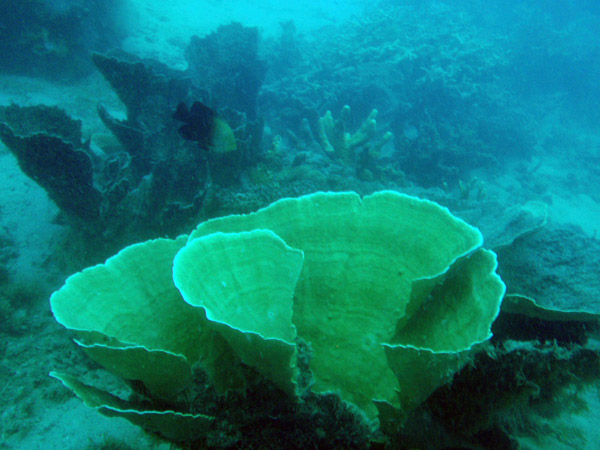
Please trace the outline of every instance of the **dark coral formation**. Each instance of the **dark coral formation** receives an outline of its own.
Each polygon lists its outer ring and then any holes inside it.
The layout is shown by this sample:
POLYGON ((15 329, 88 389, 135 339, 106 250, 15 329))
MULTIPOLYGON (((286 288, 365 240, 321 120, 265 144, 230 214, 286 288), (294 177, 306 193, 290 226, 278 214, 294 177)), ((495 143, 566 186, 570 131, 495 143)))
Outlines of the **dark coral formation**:
POLYGON ((310 42, 294 34, 288 26, 283 28, 280 42, 272 44, 275 56, 285 54, 288 58, 285 68, 276 68, 270 71, 260 96, 263 109, 277 112, 268 118, 269 122, 284 121, 295 133, 299 133, 302 119, 306 117, 315 136, 319 117, 329 109, 335 113, 349 104, 354 116, 350 124, 355 129, 372 108, 377 108, 381 122, 388 123, 395 137, 395 164, 408 174, 409 178, 423 186, 440 186, 442 180, 452 185, 476 168, 493 168, 517 157, 532 155, 534 140, 527 126, 527 117, 513 109, 509 91, 496 87, 496 78, 512 64, 509 52, 496 35, 491 34, 465 11, 460 19, 447 7, 431 8, 424 4, 399 6, 379 6, 340 27, 336 34, 327 29, 310 42), (300 51, 287 52, 290 47, 300 51))
POLYGON ((228 25, 220 26, 217 31, 203 38, 193 36, 187 49, 185 55, 189 65, 188 71, 196 86, 209 90, 219 108, 227 108, 245 113, 251 121, 257 118, 257 97, 266 75, 267 67, 266 62, 259 58, 259 37, 258 28, 252 27, 245 27, 238 23, 232 23, 228 25))
POLYGON ((15 135, 11 129, 3 122, 0 126, 0 139, 13 151, 23 172, 34 180, 48 192, 52 200, 64 211, 89 222, 93 222, 99 219, 100 213, 101 193, 93 186, 93 172, 91 159, 88 154, 81 150, 74 148, 73 144, 58 137, 41 133, 24 136, 15 135))
POLYGON ((499 272, 513 292, 539 299, 541 305, 556 309, 584 311, 597 313, 600 309, 600 280, 598 276, 600 269, 600 247, 598 240, 585 236, 574 226, 569 227, 552 224, 533 232, 520 237, 511 245, 498 250, 500 263, 499 272), (583 266, 587 270, 581 270, 583 266))
POLYGON ((164 126, 170 115, 169 113, 178 102, 185 99, 190 94, 191 80, 183 74, 151 60, 141 61, 128 54, 121 54, 117 57, 94 53, 92 59, 97 68, 115 91, 127 109, 127 119, 130 123, 143 124, 147 128, 146 132, 159 132, 159 127, 164 126))
MULTIPOLYGON (((73 120, 57 108, 8 106, 0 110, 1 131, 0 137, 16 156, 23 171, 42 186, 68 218, 77 222, 77 228, 90 236, 100 234, 113 249, 137 240, 165 234, 176 234, 196 221, 209 185, 234 185, 239 183, 241 174, 257 161, 263 124, 256 116, 256 96, 264 75, 265 65, 261 60, 249 58, 242 47, 238 58, 245 64, 239 73, 231 72, 232 59, 222 60, 233 45, 243 43, 256 49, 258 44, 256 30, 237 25, 219 31, 226 34, 223 40, 219 34, 207 37, 207 48, 220 54, 203 59, 197 55, 194 66, 187 72, 175 71, 159 63, 120 53, 111 56, 94 53, 92 59, 97 68, 108 81, 126 107, 126 119, 117 119, 103 105, 98 105, 98 115, 117 140, 119 145, 105 148, 82 140, 81 123, 73 120), (207 97, 218 98, 226 89, 229 94, 228 109, 223 111, 223 117, 234 130, 237 150, 226 154, 213 154, 200 149, 193 143, 184 141, 177 133, 178 123, 172 116, 179 102, 190 102, 207 97), (235 91, 231 87, 246 77, 248 71, 256 71, 257 76, 250 93, 244 85, 235 91), (202 70, 207 74, 200 80, 192 80, 202 70)), ((98 240, 92 238, 89 245, 98 246, 98 240)))

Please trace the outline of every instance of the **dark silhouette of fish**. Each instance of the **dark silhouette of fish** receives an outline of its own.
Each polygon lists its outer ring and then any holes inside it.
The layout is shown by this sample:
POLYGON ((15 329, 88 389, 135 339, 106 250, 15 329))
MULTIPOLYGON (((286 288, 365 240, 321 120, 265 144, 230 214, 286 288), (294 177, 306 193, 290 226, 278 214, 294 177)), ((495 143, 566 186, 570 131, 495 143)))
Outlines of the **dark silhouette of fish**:
POLYGON ((236 150, 237 147, 233 131, 227 123, 223 119, 219 118, 217 112, 200 102, 197 101, 192 104, 190 110, 184 102, 180 102, 172 118, 184 123, 179 129, 180 136, 187 140, 196 141, 201 149, 210 150, 220 153, 236 150))

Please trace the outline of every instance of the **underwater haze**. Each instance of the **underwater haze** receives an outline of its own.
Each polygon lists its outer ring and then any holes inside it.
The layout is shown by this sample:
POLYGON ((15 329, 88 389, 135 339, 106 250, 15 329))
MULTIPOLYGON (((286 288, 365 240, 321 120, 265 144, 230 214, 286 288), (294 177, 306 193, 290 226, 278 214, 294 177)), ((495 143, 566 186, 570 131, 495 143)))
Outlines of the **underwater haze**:
POLYGON ((592 0, 349 0, 292 2, 265 0, 2 0, 0 8, 0 449, 541 449, 600 449, 600 3, 592 0))

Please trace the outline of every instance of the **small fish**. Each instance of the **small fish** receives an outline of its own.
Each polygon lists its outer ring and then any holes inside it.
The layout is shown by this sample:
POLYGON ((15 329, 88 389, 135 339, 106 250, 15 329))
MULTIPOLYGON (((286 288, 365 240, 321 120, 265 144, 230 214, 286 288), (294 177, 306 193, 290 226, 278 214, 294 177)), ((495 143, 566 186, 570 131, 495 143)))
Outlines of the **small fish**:
POLYGON ((199 147, 206 150, 210 150, 219 153, 224 153, 236 150, 237 146, 233 131, 229 125, 224 120, 219 117, 215 111, 197 100, 189 110, 186 103, 180 102, 172 118, 185 123, 179 129, 179 135, 185 139, 198 142, 199 147))

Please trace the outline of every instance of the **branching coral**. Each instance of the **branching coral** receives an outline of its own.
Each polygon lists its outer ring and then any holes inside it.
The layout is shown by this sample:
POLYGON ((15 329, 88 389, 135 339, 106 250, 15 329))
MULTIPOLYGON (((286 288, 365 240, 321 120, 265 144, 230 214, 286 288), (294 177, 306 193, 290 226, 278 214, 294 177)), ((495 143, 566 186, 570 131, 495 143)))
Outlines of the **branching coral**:
POLYGON ((372 156, 376 156, 384 145, 394 137, 390 131, 386 132, 381 138, 377 139, 376 134, 376 118, 378 113, 377 109, 373 109, 367 118, 358 129, 354 133, 348 132, 348 126, 351 110, 349 106, 345 105, 340 112, 338 119, 334 119, 330 110, 323 116, 318 119, 317 139, 320 145, 325 152, 334 158, 338 159, 347 164, 354 164, 358 157, 358 152, 362 148, 372 156))

